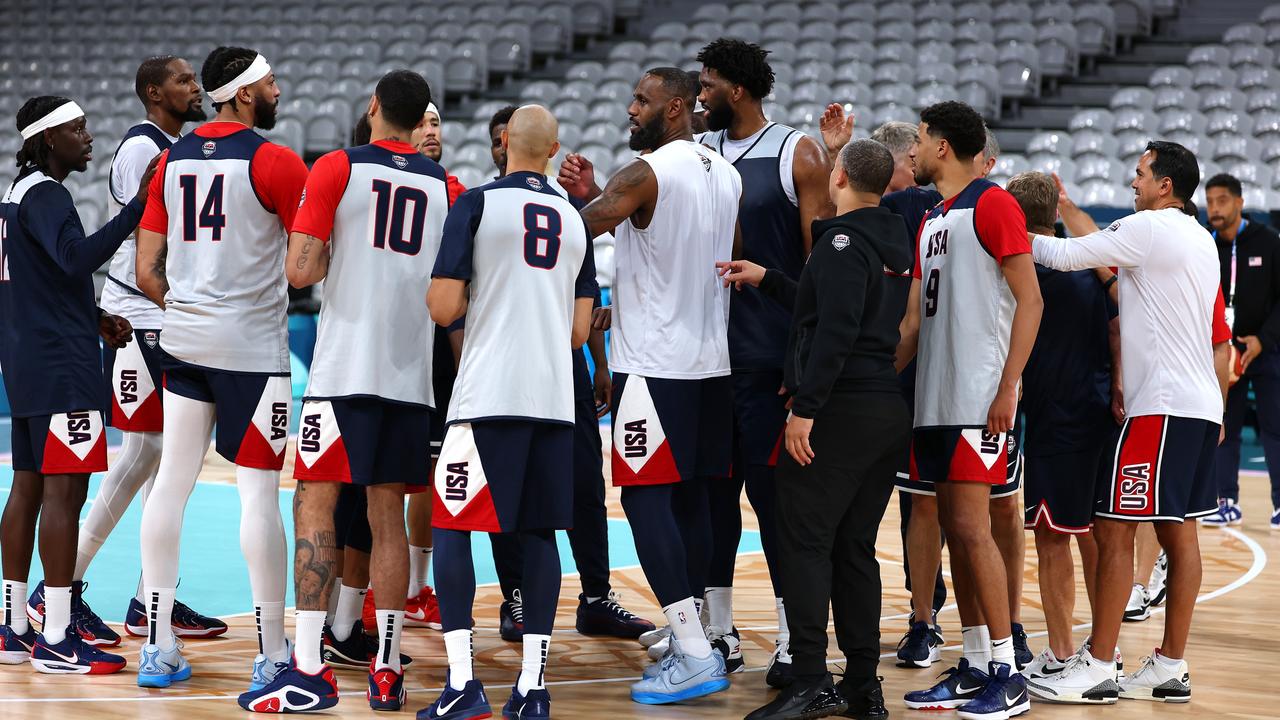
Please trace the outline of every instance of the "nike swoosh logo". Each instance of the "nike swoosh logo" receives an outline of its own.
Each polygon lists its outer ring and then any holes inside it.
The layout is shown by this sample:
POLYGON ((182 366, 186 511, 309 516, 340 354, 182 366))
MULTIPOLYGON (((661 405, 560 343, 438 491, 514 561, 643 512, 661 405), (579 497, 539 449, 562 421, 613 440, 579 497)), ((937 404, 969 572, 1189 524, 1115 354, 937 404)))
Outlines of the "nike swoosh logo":
POLYGON ((168 668, 171 673, 179 671, 180 665, 176 665, 165 662, 160 663, 168 668))
POLYGON ((672 680, 675 682, 673 684, 678 686, 686 684, 703 675, 711 671, 712 669, 708 668, 687 677, 682 680, 677 680, 673 676, 672 680))
POLYGON ((45 650, 59 658, 69 663, 75 664, 79 662, 78 652, 73 652, 69 657, 58 652, 47 646, 45 646, 45 650))
POLYGON ((979 691, 985 686, 980 684, 975 686, 967 687, 961 683, 956 686, 956 694, 965 694, 979 691))
POLYGON ((438 708, 437 717, 442 717, 448 714, 452 708, 458 701, 462 699, 463 695, 459 695, 447 704, 442 705, 438 708))

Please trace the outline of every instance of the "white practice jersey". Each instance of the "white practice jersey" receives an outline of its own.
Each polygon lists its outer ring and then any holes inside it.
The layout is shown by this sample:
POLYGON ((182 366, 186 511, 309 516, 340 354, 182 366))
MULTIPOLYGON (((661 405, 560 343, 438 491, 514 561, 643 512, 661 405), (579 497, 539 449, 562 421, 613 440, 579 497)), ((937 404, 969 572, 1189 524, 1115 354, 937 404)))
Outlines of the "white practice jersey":
POLYGON ((403 142, 380 141, 373 144, 327 154, 316 163, 308 177, 305 196, 292 230, 329 241, 331 255, 306 398, 373 397, 389 401, 435 407, 431 364, 435 326, 424 301, 449 206, 444 169, 403 142))
MULTIPOLYGON (((1216 303, 1220 297, 1220 264, 1213 237, 1193 218, 1174 208, 1138 212, 1115 222, 1106 229, 1077 239, 1036 236, 1033 248, 1035 260, 1049 268, 1066 271, 1106 267, 1118 267, 1119 313, 1125 412, 1128 416, 1161 415, 1201 419, 1220 424, 1223 419, 1223 399, 1215 370, 1212 345, 1216 303)), ((1225 340, 1230 338, 1230 330, 1224 326, 1225 340)))
POLYGON ((915 428, 984 428, 1008 355, 1015 301, 1000 267, 1006 257, 1030 252, 1023 211, 1012 196, 988 180, 976 179, 957 195, 934 208, 924 219, 918 240, 915 277, 920 280, 920 326, 917 358, 915 428))
POLYGON ((513 419, 573 424, 575 419, 572 362, 572 323, 576 298, 594 298, 597 290, 591 241, 586 225, 573 205, 548 185, 550 181, 540 173, 518 172, 460 195, 449 214, 432 277, 470 281, 469 298, 461 360, 448 411, 449 423, 513 419))
MULTIPOLYGON (((136 280, 136 238, 132 235, 121 244, 112 258, 99 304, 104 311, 126 318, 135 329, 161 329, 163 310, 144 295, 138 288, 136 280)), ((133 198, 149 163, 152 159, 179 139, 166 133, 153 123, 147 121, 130 128, 116 151, 111 163, 108 180, 109 207, 120 208, 133 198)))
POLYGON ((614 371, 654 378, 695 379, 728 375, 731 369, 728 348, 729 290, 723 287, 714 263, 731 259, 742 186, 738 171, 720 155, 691 141, 673 141, 637 159, 650 165, 658 183, 658 198, 649 226, 638 230, 629 219, 616 228, 615 273, 612 301, 611 367, 614 371))

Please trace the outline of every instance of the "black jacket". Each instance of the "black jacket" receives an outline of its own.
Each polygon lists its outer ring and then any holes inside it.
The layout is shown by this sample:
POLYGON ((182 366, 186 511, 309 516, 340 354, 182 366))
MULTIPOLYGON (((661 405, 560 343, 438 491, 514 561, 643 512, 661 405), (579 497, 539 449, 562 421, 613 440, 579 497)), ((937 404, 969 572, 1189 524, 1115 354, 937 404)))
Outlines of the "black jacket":
POLYGON ((865 208, 813 223, 814 247, 797 284, 778 271, 770 269, 761 285, 762 291, 793 309, 784 373, 784 385, 794 393, 792 411, 798 417, 813 418, 821 410, 833 390, 900 393, 893 361, 911 282, 912 246, 901 217, 882 207, 865 208))
POLYGON ((1221 265, 1221 279, 1224 296, 1231 298, 1234 292, 1233 304, 1235 315, 1233 332, 1236 337, 1257 335, 1265 350, 1271 350, 1280 344, 1280 249, 1280 235, 1264 224, 1250 221, 1236 239, 1237 287, 1231 287, 1231 265, 1232 243, 1219 238, 1216 243, 1221 265))

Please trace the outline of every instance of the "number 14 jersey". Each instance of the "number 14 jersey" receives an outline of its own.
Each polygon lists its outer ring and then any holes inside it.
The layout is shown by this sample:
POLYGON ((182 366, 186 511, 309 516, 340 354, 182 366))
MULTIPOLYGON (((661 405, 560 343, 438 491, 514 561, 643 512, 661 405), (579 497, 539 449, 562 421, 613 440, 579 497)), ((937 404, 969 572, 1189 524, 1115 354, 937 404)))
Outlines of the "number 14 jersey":
POLYGON ((963 191, 932 209, 920 228, 914 277, 920 281, 920 325, 917 358, 915 428, 943 427, 960 428, 984 426, 1007 358, 1015 301, 1000 269, 1005 257, 1031 252, 1023 212, 1012 195, 988 180, 974 179, 963 191))

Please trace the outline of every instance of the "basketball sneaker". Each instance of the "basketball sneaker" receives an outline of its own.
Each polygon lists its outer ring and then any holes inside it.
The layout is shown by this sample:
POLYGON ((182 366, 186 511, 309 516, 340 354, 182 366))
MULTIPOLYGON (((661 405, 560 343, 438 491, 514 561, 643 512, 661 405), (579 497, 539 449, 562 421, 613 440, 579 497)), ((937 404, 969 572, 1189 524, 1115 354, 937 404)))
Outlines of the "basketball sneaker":
MULTIPOLYGON (((405 612, 405 626, 424 627, 436 630, 442 629, 439 607, 434 591, 431 587, 424 587, 417 596, 406 601, 405 612)), ((372 595, 371 590, 366 597, 366 607, 371 615, 374 615, 372 595)), ((376 626, 376 620, 367 626, 376 626)))
POLYGON ((369 673, 369 686, 366 695, 372 710, 397 711, 401 710, 407 700, 403 672, 397 672, 389 668, 375 669, 371 667, 369 673))
POLYGON ((1067 667, 1070 661, 1070 657, 1065 661, 1060 661, 1049 647, 1037 656, 1021 671, 1024 676, 1029 679, 1047 678, 1057 674, 1067 667))
POLYGON ((512 598, 501 603, 500 610, 500 635, 503 640, 509 642, 521 642, 524 634, 523 611, 521 593, 519 589, 514 589, 512 593, 512 598))
MULTIPOLYGON (((1114 660, 1116 671, 1116 680, 1117 684, 1122 683, 1124 676, 1123 671, 1124 665, 1121 652, 1118 646, 1115 651, 1114 660)), ((1091 652, 1091 634, 1085 640, 1075 654, 1077 656, 1087 651, 1091 652)), ((1070 663, 1071 659, 1066 661, 1070 663)))
POLYGON ((110 674, 118 672, 125 667, 126 661, 123 657, 105 652, 87 643, 78 635, 69 630, 61 643, 51 644, 46 641, 43 634, 38 635, 32 647, 30 662, 37 671, 48 674, 110 674))
POLYGON ((789 645, 787 641, 775 640, 775 649, 768 664, 766 674, 766 685, 778 689, 786 688, 794 682, 794 675, 791 656, 789 652, 789 645))
POLYGON ((475 720, 492 717, 492 710, 481 682, 477 679, 472 679, 466 683, 462 690, 454 690, 447 680, 442 693, 432 705, 417 712, 415 720, 475 720))
POLYGON ((953 709, 977 697, 987 685, 990 678, 986 673, 970 665, 967 659, 962 657, 956 667, 950 668, 938 676, 943 679, 927 690, 907 692, 903 699, 909 709, 924 710, 940 710, 953 709))
POLYGON ((745 720, 790 720, 794 718, 820 718, 845 713, 849 705, 836 689, 830 674, 825 674, 818 682, 809 681, 796 683, 780 693, 770 702, 747 715, 745 720))
POLYGON ((502 713, 504 720, 550 720, 550 699, 549 692, 545 689, 532 689, 525 695, 520 694, 517 687, 513 685, 510 697, 504 706, 502 713))
POLYGON ((1120 689, 1116 679, 1116 672, 1096 660, 1087 649, 1070 660, 1068 665, 1054 676, 1032 680, 1027 683, 1027 689, 1036 699, 1057 703, 1084 704, 1113 704, 1118 700, 1120 689))
POLYGON ((254 658, 251 674, 250 692, 261 690, 273 682, 275 678, 292 666, 293 646, 292 641, 286 640, 286 661, 272 661, 266 654, 259 654, 254 658))
POLYGON ((20 635, 7 625, 0 625, 0 664, 15 665, 30 661, 32 649, 35 643, 37 635, 33 626, 29 625, 26 633, 20 635))
POLYGON ((940 659, 941 646, 937 641, 937 636, 930 624, 926 622, 921 621, 912 623, 911 627, 898 644, 897 655, 899 667, 910 667, 927 668, 940 659))
MULTIPOLYGON (((171 625, 174 635, 179 638, 188 639, 212 638, 225 634, 228 629, 227 624, 219 619, 202 615, 183 603, 175 600, 171 616, 171 625)), ((131 599, 126 617, 125 628, 128 634, 135 637, 147 637, 149 633, 149 620, 144 604, 135 597, 131 599)))
POLYGON ((1157 648, 1150 657, 1145 658, 1140 669, 1120 682, 1119 693, 1120 698, 1144 700, 1159 702, 1189 702, 1191 698, 1191 684, 1187 662, 1183 660, 1171 660, 1160 655, 1157 648))
POLYGON ((651 622, 635 615, 620 605, 617 594, 612 591, 606 596, 589 603, 585 594, 580 594, 576 617, 576 630, 581 634, 589 636, 604 636, 631 639, 637 639, 647 633, 655 630, 655 625, 651 622))
POLYGON ((847 705, 847 709, 838 715, 845 717, 856 718, 860 720, 888 720, 889 714, 885 705, 882 685, 883 677, 868 678, 861 683, 845 674, 836 686, 836 690, 847 705))
POLYGON ((734 674, 743 672, 745 663, 742 654, 740 636, 736 627, 725 633, 714 626, 708 626, 705 631, 713 650, 721 655, 725 659, 726 674, 734 674))
POLYGON ((188 680, 192 673, 191 667, 181 653, 182 641, 177 641, 172 649, 165 651, 156 644, 146 643, 141 648, 137 680, 138 687, 162 688, 169 687, 172 682, 188 680))
POLYGON ((1011 623, 1012 635, 1012 640, 1014 648, 1016 671, 1019 672, 1034 660, 1034 656, 1029 648, 1027 635, 1022 624, 1018 623, 1011 623))
POLYGON ((239 705, 246 710, 258 713, 275 713, 312 712, 332 708, 338 703, 339 695, 336 680, 331 669, 326 667, 314 674, 304 673, 295 666, 291 666, 279 673, 264 687, 243 693, 238 698, 239 705))
POLYGON ((1162 550, 1158 557, 1147 586, 1147 593, 1150 598, 1150 606, 1154 607, 1162 605, 1166 599, 1167 591, 1168 559, 1166 553, 1162 550))
POLYGON ((1200 518, 1201 524, 1213 527, 1223 527, 1243 524, 1243 518, 1242 511, 1235 501, 1228 498, 1223 498, 1218 501, 1218 510, 1210 515, 1200 518))
POLYGON ((1273 531, 1280 531, 1280 508, 1276 508, 1272 513, 1270 521, 1270 529, 1273 531))
MULTIPOLYGON (((365 632, 363 622, 358 619, 354 624, 346 640, 338 640, 328 625, 324 626, 322 644, 322 660, 331 667, 340 668, 366 670, 376 658, 379 648, 379 641, 365 632)), ((399 661, 403 667, 413 663, 413 658, 401 652, 399 661)))
POLYGON ((1146 586, 1136 582, 1132 588, 1130 597, 1125 609, 1123 618, 1124 622, 1139 622, 1144 621, 1150 617, 1150 609, 1151 601, 1146 586))
MULTIPOLYGON (((83 599, 83 592, 87 584, 82 581, 72 581, 71 620, 68 630, 77 634, 86 644, 103 647, 114 647, 120 645, 121 637, 101 620, 83 599)), ((27 601, 27 614, 31 622, 43 625, 45 611, 44 604, 44 593, 45 583, 41 580, 27 601)))
POLYGON ((1015 672, 1009 664, 994 661, 989 664, 989 682, 975 698, 956 708, 957 716, 965 720, 1005 720, 1028 712, 1031 705, 1026 678, 1015 672))
POLYGON ((656 662, 667 656, 670 652, 670 648, 673 640, 673 635, 662 639, 656 643, 648 647, 646 653, 648 658, 656 662))
POLYGON ((669 624, 644 633, 638 639, 640 644, 647 649, 660 642, 664 641, 670 636, 671 632, 669 624))
POLYGON ((631 699, 637 703, 654 705, 675 703, 723 691, 729 688, 730 683, 726 676, 724 659, 717 651, 704 658, 694 658, 682 653, 673 653, 662 661, 655 676, 642 679, 631 686, 631 699))

